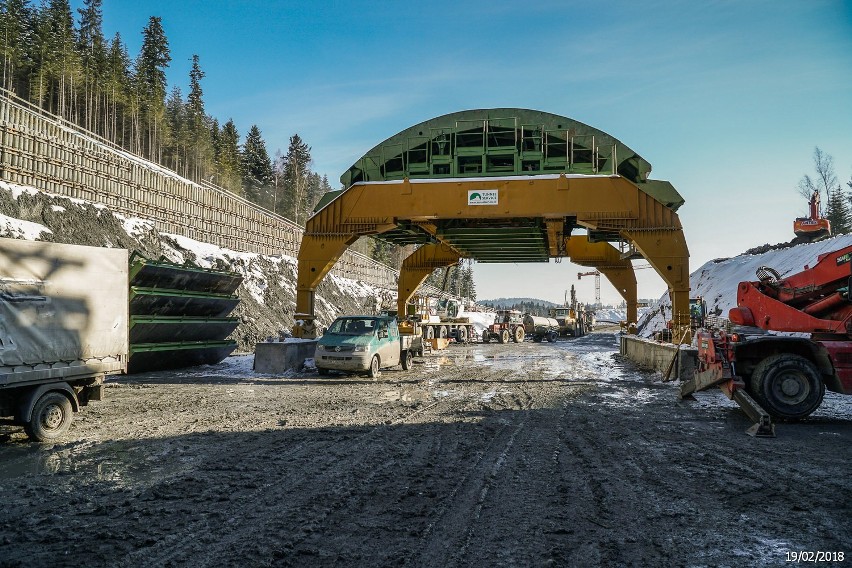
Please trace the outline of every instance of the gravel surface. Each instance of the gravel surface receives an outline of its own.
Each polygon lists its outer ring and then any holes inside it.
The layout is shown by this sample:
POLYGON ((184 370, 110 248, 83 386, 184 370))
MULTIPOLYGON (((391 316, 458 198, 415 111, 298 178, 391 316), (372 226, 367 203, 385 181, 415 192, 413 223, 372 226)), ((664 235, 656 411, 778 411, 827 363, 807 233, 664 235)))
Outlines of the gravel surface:
POLYGON ((192 370, 120 377, 109 381, 105 399, 82 410, 63 444, 37 446, 26 442, 19 428, 0 427, 0 566, 543 566, 781 566, 791 551, 842 551, 852 555, 848 466, 852 421, 842 396, 828 394, 823 407, 803 424, 779 424, 775 440, 747 437, 748 419, 718 392, 700 393, 696 402, 678 402, 676 387, 618 357, 614 333, 596 333, 579 339, 545 343, 455 345, 417 361, 412 371, 388 370, 378 379, 340 375, 324 378, 309 372, 272 376, 253 373, 251 356, 230 358, 221 364, 192 370))

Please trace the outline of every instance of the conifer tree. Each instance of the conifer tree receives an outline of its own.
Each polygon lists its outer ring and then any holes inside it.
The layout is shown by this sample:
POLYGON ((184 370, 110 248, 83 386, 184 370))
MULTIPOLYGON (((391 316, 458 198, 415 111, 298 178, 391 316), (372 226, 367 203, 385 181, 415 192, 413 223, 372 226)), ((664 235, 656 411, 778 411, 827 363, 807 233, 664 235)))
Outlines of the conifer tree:
POLYGON ((272 166, 265 143, 257 126, 253 124, 246 138, 242 153, 242 165, 243 185, 245 189, 245 194, 248 199, 263 206, 271 205, 268 195, 269 185, 272 180, 272 166))
POLYGON ((190 90, 187 101, 187 113, 188 117, 191 143, 193 154, 192 158, 193 166, 190 175, 196 179, 206 178, 211 171, 211 166, 214 159, 214 154, 210 123, 204 109, 203 96, 201 81, 205 74, 200 67, 198 55, 193 55, 190 76, 190 90))
POLYGON ((107 63, 106 43, 102 31, 102 0, 84 0, 84 8, 78 10, 80 21, 78 36, 78 49, 82 58, 84 93, 84 107, 83 126, 87 129, 103 134, 99 121, 100 115, 101 95, 107 63))
POLYGON ((141 149, 148 158, 156 160, 158 156, 157 140, 159 131, 163 124, 164 104, 166 92, 166 78, 165 71, 171 60, 169 45, 159 17, 150 17, 148 25, 142 30, 143 40, 141 50, 136 62, 135 71, 136 88, 139 101, 140 121, 139 128, 144 122, 145 130, 139 140, 144 140, 144 145, 141 149))
POLYGON ((104 136, 117 144, 128 147, 129 142, 126 136, 127 125, 126 120, 131 87, 130 60, 127 50, 122 41, 120 34, 116 33, 108 48, 104 83, 105 99, 106 103, 105 110, 108 118, 105 122, 104 136))
POLYGON ((217 163, 221 186, 239 194, 243 194, 242 183, 243 178, 242 169, 242 160, 239 145, 239 140, 240 136, 232 119, 229 119, 222 128, 218 139, 217 154, 217 163))
POLYGON ((3 0, 0 4, 0 52, 3 58, 2 81, 0 86, 16 93, 20 96, 26 96, 27 92, 20 89, 22 85, 21 77, 25 76, 27 71, 27 60, 34 43, 32 29, 34 16, 26 0, 3 0))
POLYGON ((290 139, 287 153, 284 158, 284 198, 283 209, 287 215, 294 219, 297 224, 303 223, 307 217, 306 213, 310 207, 307 203, 307 191, 309 180, 311 157, 310 152, 311 148, 302 140, 298 134, 293 134, 290 139))

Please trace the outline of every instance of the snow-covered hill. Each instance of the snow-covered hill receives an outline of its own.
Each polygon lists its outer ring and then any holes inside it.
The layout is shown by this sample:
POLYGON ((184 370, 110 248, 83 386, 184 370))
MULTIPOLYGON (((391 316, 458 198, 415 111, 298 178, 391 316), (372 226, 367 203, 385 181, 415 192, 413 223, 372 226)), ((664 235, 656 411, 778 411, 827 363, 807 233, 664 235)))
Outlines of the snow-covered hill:
MULTIPOLYGON (((819 255, 852 245, 852 234, 837 236, 814 243, 802 244, 791 247, 771 250, 758 254, 744 254, 730 258, 709 261, 690 274, 691 297, 702 296, 707 303, 708 313, 727 317, 729 310, 736 305, 736 293, 739 282, 756 280, 756 270, 761 266, 773 267, 782 277, 802 271, 806 265, 813 266, 816 262, 819 255)), ((665 319, 658 310, 653 311, 644 319, 640 318, 639 326, 641 336, 650 337, 654 331, 665 328, 665 320, 671 317, 671 301, 667 292, 659 299, 666 315, 665 319)))

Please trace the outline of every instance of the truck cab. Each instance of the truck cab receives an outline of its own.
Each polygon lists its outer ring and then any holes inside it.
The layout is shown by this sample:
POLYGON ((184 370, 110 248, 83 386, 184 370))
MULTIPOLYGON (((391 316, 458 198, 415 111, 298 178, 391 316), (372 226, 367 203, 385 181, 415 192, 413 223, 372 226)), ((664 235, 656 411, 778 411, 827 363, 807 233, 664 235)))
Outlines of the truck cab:
POLYGON ((332 370, 348 372, 368 372, 372 378, 378 376, 381 369, 392 367, 401 364, 404 370, 410 368, 413 356, 412 349, 412 336, 401 336, 395 316, 351 315, 337 318, 318 340, 314 360, 319 373, 325 375, 332 370))

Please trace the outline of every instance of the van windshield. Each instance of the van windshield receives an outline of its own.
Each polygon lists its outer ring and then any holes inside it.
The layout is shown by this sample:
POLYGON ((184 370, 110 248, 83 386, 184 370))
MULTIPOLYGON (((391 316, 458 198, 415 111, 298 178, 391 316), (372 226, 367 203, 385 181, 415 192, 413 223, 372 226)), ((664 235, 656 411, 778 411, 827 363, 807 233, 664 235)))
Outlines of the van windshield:
POLYGON ((334 321, 327 331, 326 334, 349 335, 373 335, 377 324, 377 320, 373 318, 348 317, 346 318, 340 318, 334 321))

